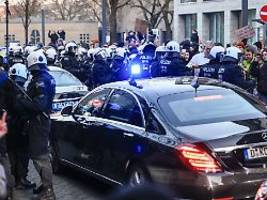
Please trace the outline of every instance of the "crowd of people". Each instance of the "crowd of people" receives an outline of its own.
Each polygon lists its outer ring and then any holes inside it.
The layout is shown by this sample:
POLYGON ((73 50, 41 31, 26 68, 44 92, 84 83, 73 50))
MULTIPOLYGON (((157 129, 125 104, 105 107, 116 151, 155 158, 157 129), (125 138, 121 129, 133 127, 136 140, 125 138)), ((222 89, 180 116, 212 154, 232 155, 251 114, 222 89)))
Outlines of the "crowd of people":
POLYGON ((106 44, 100 47, 88 48, 88 45, 78 44, 74 41, 65 42, 65 32, 50 32, 51 43, 47 47, 40 43, 36 45, 22 47, 18 45, 9 48, 8 63, 4 57, 0 57, 0 107, 3 111, 1 115, 0 127, 0 162, 4 167, 6 174, 1 176, 2 170, 0 166, 0 196, 6 192, 1 190, 3 184, 7 182, 7 199, 12 199, 13 188, 27 189, 34 188, 34 193, 38 195, 40 200, 55 200, 52 181, 52 170, 48 155, 48 149, 50 126, 50 114, 55 93, 55 80, 49 75, 47 66, 58 66, 68 71, 81 80, 90 90, 98 86, 109 82, 127 80, 133 78, 146 78, 178 76, 194 76, 205 77, 225 81, 238 86, 257 96, 263 103, 267 104, 267 50, 260 42, 250 45, 244 40, 225 47, 221 44, 208 41, 200 44, 196 29, 194 29, 191 40, 185 40, 179 44, 175 41, 170 41, 161 46, 155 45, 155 36, 151 35, 146 41, 140 35, 130 32, 125 42, 115 43, 110 45, 106 44), (42 180, 42 184, 38 187, 27 179, 28 171, 28 163, 31 158, 42 180), (24 85, 29 80, 27 89, 24 85))

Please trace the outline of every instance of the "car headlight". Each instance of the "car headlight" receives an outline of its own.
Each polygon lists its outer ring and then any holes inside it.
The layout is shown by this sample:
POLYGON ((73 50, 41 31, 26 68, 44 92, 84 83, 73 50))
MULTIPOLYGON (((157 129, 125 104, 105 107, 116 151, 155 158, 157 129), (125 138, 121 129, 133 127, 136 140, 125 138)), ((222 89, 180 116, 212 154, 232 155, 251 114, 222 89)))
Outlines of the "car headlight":
POLYGON ((137 75, 141 74, 141 66, 139 64, 135 64, 131 66, 131 74, 133 75, 137 75))

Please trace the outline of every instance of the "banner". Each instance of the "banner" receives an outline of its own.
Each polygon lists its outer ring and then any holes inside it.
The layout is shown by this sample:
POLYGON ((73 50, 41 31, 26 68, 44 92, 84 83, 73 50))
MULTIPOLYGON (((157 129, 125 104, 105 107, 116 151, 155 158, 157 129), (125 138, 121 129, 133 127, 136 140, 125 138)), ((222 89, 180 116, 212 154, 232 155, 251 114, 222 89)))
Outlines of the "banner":
POLYGON ((238 41, 240 41, 244 39, 249 39, 255 36, 256 34, 254 28, 250 26, 246 26, 244 27, 239 29, 235 31, 235 39, 238 41))

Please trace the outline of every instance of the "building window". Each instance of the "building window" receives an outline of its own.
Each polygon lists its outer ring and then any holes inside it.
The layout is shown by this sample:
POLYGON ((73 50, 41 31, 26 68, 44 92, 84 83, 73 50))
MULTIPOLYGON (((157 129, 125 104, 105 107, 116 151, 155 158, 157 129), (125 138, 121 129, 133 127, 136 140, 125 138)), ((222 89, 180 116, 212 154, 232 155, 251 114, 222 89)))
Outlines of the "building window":
POLYGON ((220 43, 224 44, 224 13, 220 12, 221 13, 214 13, 208 14, 209 22, 209 40, 214 41, 212 42, 220 43))
POLYGON ((186 15, 182 16, 184 17, 184 25, 185 35, 185 39, 190 39, 192 32, 192 30, 197 29, 197 14, 189 14, 191 15, 186 15))
POLYGON ((39 30, 32 30, 30 37, 30 40, 32 44, 36 44, 40 42, 41 41, 40 34, 39 30))
MULTIPOLYGON (((234 27, 234 29, 238 29, 242 28, 242 15, 241 11, 235 11, 233 12, 237 22, 236 23, 234 27)), ((253 19, 256 19, 256 10, 254 9, 252 9, 248 11, 248 25, 252 26, 253 27, 255 26, 255 22, 253 22, 253 19)), ((253 43, 256 42, 257 37, 258 36, 254 37, 250 39, 249 38, 249 43, 253 43)), ((259 33, 258 31, 255 32, 259 33)))
MULTIPOLYGON (((10 34, 8 37, 9 42, 13 42, 16 41, 15 36, 14 34, 10 34)), ((4 40, 6 40, 6 35, 4 35, 4 40)))
POLYGON ((85 43, 89 44, 90 42, 90 35, 88 34, 80 34, 80 43, 85 43))
POLYGON ((193 2, 197 2, 197 0, 182 0, 179 2, 184 3, 193 2))

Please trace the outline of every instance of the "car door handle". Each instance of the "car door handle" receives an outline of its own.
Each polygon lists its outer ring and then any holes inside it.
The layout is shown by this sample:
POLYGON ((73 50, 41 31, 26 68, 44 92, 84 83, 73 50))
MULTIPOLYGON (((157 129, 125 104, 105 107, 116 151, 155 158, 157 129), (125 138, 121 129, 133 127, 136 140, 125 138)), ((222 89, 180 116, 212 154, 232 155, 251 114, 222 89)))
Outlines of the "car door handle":
POLYGON ((124 132, 123 135, 129 137, 134 137, 134 134, 126 132, 124 132))

